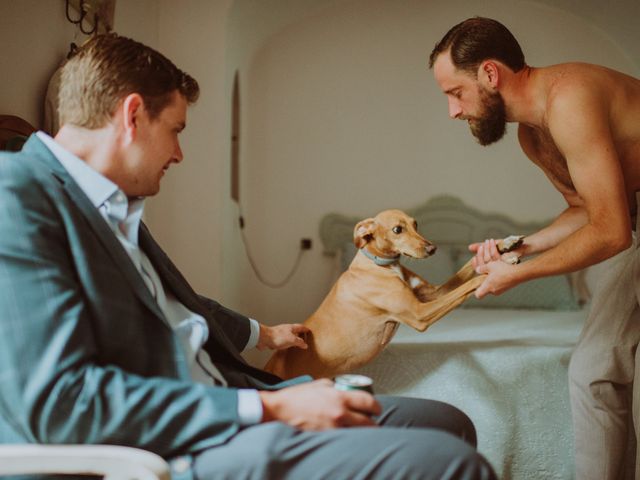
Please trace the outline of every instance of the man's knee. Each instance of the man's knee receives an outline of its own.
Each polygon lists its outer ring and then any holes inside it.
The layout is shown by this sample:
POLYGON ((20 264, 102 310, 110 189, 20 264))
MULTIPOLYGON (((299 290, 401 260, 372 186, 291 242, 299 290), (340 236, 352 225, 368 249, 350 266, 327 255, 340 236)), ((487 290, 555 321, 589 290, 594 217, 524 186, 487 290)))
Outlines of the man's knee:
MULTIPOLYGON (((396 477, 388 477, 382 476, 379 478, 413 478, 441 480, 488 480, 497 478, 494 471, 485 458, 466 442, 445 432, 439 432, 426 429, 423 433, 423 441, 415 442, 410 446, 406 446, 402 451, 388 458, 387 468, 405 473, 396 477)), ((417 436, 421 434, 416 431, 417 436)))
POLYGON ((474 447, 477 445, 476 430, 470 418, 458 408, 443 402, 432 400, 403 397, 379 396, 378 399, 383 407, 383 414, 378 418, 378 423, 385 426, 431 428, 445 431, 465 441, 474 447))

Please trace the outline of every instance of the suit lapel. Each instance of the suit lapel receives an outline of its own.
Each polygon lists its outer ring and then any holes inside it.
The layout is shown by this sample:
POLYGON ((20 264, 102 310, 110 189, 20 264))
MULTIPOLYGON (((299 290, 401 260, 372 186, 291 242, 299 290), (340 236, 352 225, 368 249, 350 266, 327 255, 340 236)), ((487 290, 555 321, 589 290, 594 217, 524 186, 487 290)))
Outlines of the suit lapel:
MULTIPOLYGON (((189 310, 200 315, 207 320, 207 324, 210 329, 208 342, 212 342, 215 346, 211 353, 213 361, 224 363, 254 377, 260 378, 259 371, 248 365, 208 310, 200 301, 197 294, 188 283, 155 241, 144 224, 142 222, 139 233, 140 247, 145 253, 158 273, 165 287, 189 310)), ((279 379, 269 376, 272 384, 274 379, 279 379)))
MULTIPOLYGON (((209 320, 211 319, 210 313, 199 300, 197 294, 191 287, 153 238, 145 225, 141 222, 139 233, 139 242, 141 250, 145 253, 161 278, 165 288, 169 290, 187 309, 209 320)), ((209 337, 218 341, 218 343, 231 353, 235 353, 236 349, 223 331, 215 321, 209 321, 208 324, 211 331, 209 337)))
POLYGON ((50 170, 52 174, 62 186, 74 204, 85 218, 101 243, 112 258, 114 262, 120 269, 136 294, 145 305, 159 318, 168 325, 165 318, 134 265, 123 247, 120 243, 103 217, 60 163, 44 144, 33 134, 24 147, 24 151, 35 155, 50 170))
POLYGON ((176 268, 161 248, 155 241, 148 230, 145 224, 141 221, 139 233, 139 244, 141 249, 147 256, 159 275, 163 283, 180 302, 188 309, 202 316, 206 316, 206 310, 199 300, 196 293, 176 268))

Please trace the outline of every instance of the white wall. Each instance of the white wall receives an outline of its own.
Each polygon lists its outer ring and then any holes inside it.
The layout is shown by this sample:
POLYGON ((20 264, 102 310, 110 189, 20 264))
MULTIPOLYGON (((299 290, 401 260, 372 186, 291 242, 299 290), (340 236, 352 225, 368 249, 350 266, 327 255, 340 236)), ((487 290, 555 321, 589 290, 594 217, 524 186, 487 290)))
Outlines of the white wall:
POLYGON ((116 6, 114 16, 114 31, 121 35, 132 38, 149 46, 156 49, 158 48, 159 32, 159 4, 158 0, 116 0, 116 6))
POLYGON ((43 120, 44 97, 50 77, 67 54, 71 42, 81 43, 86 37, 78 33, 73 25, 66 20, 65 13, 64 0, 0 0, 0 43, 2 50, 0 57, 0 71, 2 75, 0 82, 0 113, 20 116, 29 122, 36 128, 40 128, 43 120))
POLYGON ((322 255, 317 229, 322 216, 333 211, 365 217, 389 207, 410 208, 440 193, 452 194, 483 209, 503 213, 525 220, 544 220, 563 209, 563 200, 537 168, 528 161, 518 148, 514 125, 500 144, 483 148, 476 144, 465 123, 448 120, 446 102, 426 65, 431 48, 453 24, 474 15, 490 16, 504 22, 520 40, 529 64, 539 66, 572 60, 598 63, 637 75, 637 68, 607 34, 577 15, 530 1, 457 1, 441 2, 377 0, 341 0, 285 26, 235 62, 240 69, 242 90, 241 195, 250 246, 264 275, 273 279, 283 278, 293 262, 301 236, 314 239, 314 247, 289 285, 277 290, 262 286, 248 268, 234 218, 225 218, 225 227, 232 230, 224 242, 225 262, 235 269, 234 292, 242 294, 245 312, 267 323, 302 321, 318 306, 333 281, 333 262, 322 255))

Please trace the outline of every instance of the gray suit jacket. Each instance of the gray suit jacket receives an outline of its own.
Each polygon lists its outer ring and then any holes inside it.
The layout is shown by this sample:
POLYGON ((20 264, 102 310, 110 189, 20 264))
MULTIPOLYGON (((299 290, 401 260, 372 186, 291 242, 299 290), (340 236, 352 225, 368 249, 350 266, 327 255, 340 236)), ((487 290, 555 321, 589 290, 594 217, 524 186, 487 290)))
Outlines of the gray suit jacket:
MULTIPOLYGON (((0 153, 0 442, 75 443, 107 443, 140 447, 169 458, 179 454, 190 453, 222 443, 238 431, 237 389, 213 387, 192 383, 180 344, 130 259, 98 211, 41 141, 33 135, 20 153, 0 153)), ((238 354, 249 338, 249 319, 195 293, 143 225, 140 232, 140 245, 155 266, 165 286, 188 308, 207 319, 210 335, 205 348, 232 386, 275 390, 290 383, 248 365, 238 354)))

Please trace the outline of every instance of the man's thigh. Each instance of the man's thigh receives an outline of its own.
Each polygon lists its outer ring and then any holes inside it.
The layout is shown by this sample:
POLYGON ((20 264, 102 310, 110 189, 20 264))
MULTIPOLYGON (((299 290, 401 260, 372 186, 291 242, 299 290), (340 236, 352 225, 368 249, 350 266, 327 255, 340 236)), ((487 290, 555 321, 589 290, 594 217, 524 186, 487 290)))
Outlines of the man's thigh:
POLYGON ((634 241, 634 246, 608 260, 602 266, 588 315, 572 356, 569 371, 570 380, 581 388, 590 388, 593 384, 610 383, 618 385, 629 385, 634 379, 634 354, 640 338, 638 303, 634 286, 634 272, 638 270, 638 256, 634 241))
POLYGON ((377 419, 377 423, 384 426, 405 427, 431 428, 445 431, 465 441, 475 447, 477 444, 475 427, 470 419, 464 412, 449 404, 440 401, 402 397, 380 395, 376 396, 383 409, 382 413, 377 419))
POLYGON ((335 429, 321 432, 300 431, 277 421, 246 428, 225 444, 203 452, 195 459, 195 473, 198 480, 219 479, 377 479, 495 479, 491 468, 475 449, 456 435, 468 435, 470 421, 458 410, 443 403, 390 397, 378 397, 385 409, 380 418, 380 427, 335 429), (450 415, 454 417, 452 422, 447 422, 445 417, 450 415))

